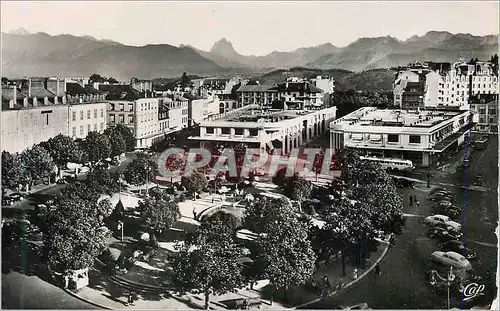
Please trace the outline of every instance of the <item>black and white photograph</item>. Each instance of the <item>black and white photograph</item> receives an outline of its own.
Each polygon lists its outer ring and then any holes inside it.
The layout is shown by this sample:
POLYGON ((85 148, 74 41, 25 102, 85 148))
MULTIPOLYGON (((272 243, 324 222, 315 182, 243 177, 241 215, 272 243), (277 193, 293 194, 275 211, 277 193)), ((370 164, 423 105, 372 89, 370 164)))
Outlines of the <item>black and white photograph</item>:
POLYGON ((101 309, 216 310, 261 309, 290 310, 433 309, 450 310, 473 309, 498 310, 499 248, 499 136, 499 1, 411 1, 1 1, 1 217, 1 309, 101 309))

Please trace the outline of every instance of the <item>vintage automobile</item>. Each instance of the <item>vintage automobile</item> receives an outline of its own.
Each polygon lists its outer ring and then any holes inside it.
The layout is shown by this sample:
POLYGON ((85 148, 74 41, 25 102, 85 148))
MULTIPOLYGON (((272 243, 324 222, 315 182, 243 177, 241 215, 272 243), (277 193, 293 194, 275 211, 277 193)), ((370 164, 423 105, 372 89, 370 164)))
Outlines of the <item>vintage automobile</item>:
POLYGON ((437 214, 435 215, 426 217, 424 220, 424 223, 429 226, 434 226, 437 224, 446 224, 446 226, 450 227, 459 232, 462 228, 461 224, 457 222, 451 220, 450 217, 443 215, 437 214))
POLYGON ((462 234, 455 231, 449 231, 444 228, 437 227, 433 228, 428 231, 428 235, 430 238, 438 240, 440 242, 446 242, 452 240, 459 240, 461 239, 463 235, 462 234))
POLYGON ((452 251, 461 254, 467 258, 469 260, 475 259, 477 256, 477 254, 465 246, 462 242, 454 240, 450 240, 450 241, 440 244, 440 250, 443 251, 452 251))
POLYGON ((471 270, 472 266, 468 260, 462 255, 452 251, 445 252, 441 251, 434 251, 431 255, 431 259, 432 261, 440 263, 444 265, 453 267, 458 269, 471 270))

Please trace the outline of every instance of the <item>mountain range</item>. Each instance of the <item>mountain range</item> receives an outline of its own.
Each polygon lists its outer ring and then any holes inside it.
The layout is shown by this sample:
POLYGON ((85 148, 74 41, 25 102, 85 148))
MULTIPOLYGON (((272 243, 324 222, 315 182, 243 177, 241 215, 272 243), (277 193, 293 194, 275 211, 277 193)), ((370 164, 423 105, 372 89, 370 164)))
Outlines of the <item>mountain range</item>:
POLYGON ((261 74, 278 69, 289 69, 295 67, 304 67, 324 70, 331 69, 341 69, 358 72, 371 69, 405 65, 414 60, 445 61, 454 61, 461 58, 467 60, 472 57, 487 60, 498 51, 498 39, 497 35, 477 36, 466 34, 454 34, 442 31, 431 31, 421 37, 415 36, 403 41, 390 37, 361 38, 345 47, 337 47, 329 43, 311 47, 300 48, 290 52, 275 52, 262 56, 247 56, 238 53, 227 39, 222 39, 214 44, 210 51, 204 51, 188 45, 174 46, 166 44, 151 44, 143 46, 131 46, 108 40, 99 40, 91 36, 75 36, 67 34, 52 36, 42 32, 31 34, 21 28, 9 33, 2 33, 2 67, 3 75, 9 77, 36 76, 90 76, 93 72, 127 81, 132 77, 147 78, 180 76, 183 72, 198 75, 261 74))

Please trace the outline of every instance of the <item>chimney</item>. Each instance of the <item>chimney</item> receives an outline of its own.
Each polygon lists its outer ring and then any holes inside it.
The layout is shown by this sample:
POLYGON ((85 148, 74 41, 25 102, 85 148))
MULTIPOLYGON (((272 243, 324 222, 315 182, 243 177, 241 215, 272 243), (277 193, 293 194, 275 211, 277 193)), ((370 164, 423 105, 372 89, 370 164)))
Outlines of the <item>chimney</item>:
POLYGON ((67 101, 66 95, 65 94, 62 98, 62 104, 65 105, 66 105, 67 101))
POLYGON ((23 104, 24 108, 28 108, 28 97, 25 97, 23 100, 23 104))
POLYGON ((33 97, 32 99, 33 107, 37 107, 38 101, 37 97, 33 97))
POLYGON ((47 96, 45 97, 44 98, 44 105, 47 106, 49 105, 49 101, 47 96))
POLYGON ((31 77, 28 81, 28 97, 31 97, 31 86, 32 82, 31 77))
POLYGON ((59 97, 57 96, 55 96, 54 99, 54 105, 58 105, 60 103, 58 101, 59 97))

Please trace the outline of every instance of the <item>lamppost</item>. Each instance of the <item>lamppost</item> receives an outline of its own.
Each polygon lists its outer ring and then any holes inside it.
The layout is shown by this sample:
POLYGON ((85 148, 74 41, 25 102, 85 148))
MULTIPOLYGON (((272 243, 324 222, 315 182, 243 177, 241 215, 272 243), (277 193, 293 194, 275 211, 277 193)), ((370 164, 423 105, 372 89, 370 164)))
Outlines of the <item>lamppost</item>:
POLYGON ((430 169, 430 164, 433 158, 434 153, 435 153, 433 149, 432 148, 429 152, 429 162, 427 166, 427 188, 430 188, 430 176, 431 178, 430 169))
POLYGON ((121 240, 123 243, 124 237, 124 225, 123 221, 119 220, 118 222, 117 229, 120 230, 121 230, 121 240))
POLYGON ((439 274, 436 270, 432 270, 430 271, 431 275, 430 280, 430 284, 433 286, 437 284, 436 276, 441 282, 446 282, 447 288, 447 305, 449 310, 450 308, 450 291, 451 281, 452 283, 455 279, 455 275, 453 273, 453 267, 450 267, 447 277, 445 278, 439 275, 439 274))

